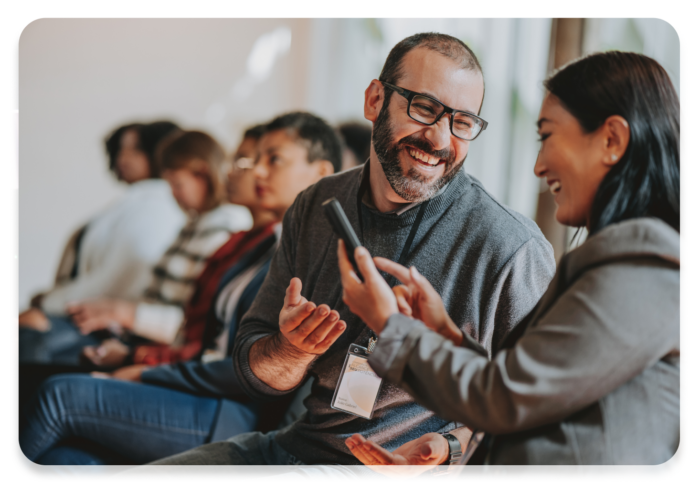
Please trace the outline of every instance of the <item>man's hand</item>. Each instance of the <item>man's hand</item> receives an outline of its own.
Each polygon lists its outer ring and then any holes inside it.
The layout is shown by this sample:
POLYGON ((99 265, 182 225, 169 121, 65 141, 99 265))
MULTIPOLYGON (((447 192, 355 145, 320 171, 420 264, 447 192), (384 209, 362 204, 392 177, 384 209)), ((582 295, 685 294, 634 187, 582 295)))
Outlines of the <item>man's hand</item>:
POLYGON ((111 373, 97 372, 92 372, 91 375, 96 378, 109 379, 116 379, 126 381, 141 382, 141 375, 144 370, 149 367, 147 364, 138 364, 121 368, 111 373))
POLYGON ((447 459, 449 452, 449 447, 446 439, 437 433, 428 433, 399 447, 392 453, 383 448, 374 442, 356 434, 349 438, 345 442, 352 454, 364 464, 376 471, 390 475, 416 475, 443 463, 447 459), (387 467, 396 465, 409 466, 414 466, 414 468, 399 469, 387 467))
POLYGON ((292 346, 305 354, 318 355, 323 354, 343 332, 346 327, 346 323, 340 320, 339 313, 326 305, 316 306, 301 295, 302 283, 296 276, 290 282, 285 294, 284 304, 279 317, 279 328, 284 339, 292 346))
POLYGON ((279 317, 279 331, 276 335, 264 337, 252 345, 249 354, 250 368, 256 377, 271 387, 279 391, 287 391, 299 385, 304 378, 309 366, 317 356, 323 354, 342 334, 348 325, 341 320, 338 312, 325 305, 318 306, 301 296, 302 282, 296 277, 291 279, 290 284, 285 293, 284 304, 279 317))
POLYGON ((94 331, 103 329, 118 330, 122 328, 132 329, 133 328, 137 303, 123 300, 111 299, 98 299, 78 303, 74 303, 68 306, 66 310, 72 320, 83 334, 88 334, 94 331))
POLYGON ((384 328, 389 317, 393 314, 399 312, 396 297, 387 283, 377 270, 367 250, 363 247, 355 248, 355 258, 360 272, 364 278, 363 283, 354 271, 346 250, 343 240, 339 238, 338 245, 338 259, 343 289, 343 300, 352 312, 360 317, 375 333, 379 334, 384 328))
POLYGON ((419 273, 415 267, 408 269, 388 259, 377 257, 373 259, 378 268, 398 278, 403 284, 393 288, 399 310, 403 314, 422 321, 428 328, 444 336, 456 345, 461 345, 463 334, 449 316, 440 297, 428 280, 419 273))
POLYGON ((85 346, 82 351, 83 355, 95 365, 99 367, 114 367, 122 365, 127 358, 130 352, 129 347, 117 339, 110 338, 103 341, 100 346, 96 347, 92 346, 85 346))

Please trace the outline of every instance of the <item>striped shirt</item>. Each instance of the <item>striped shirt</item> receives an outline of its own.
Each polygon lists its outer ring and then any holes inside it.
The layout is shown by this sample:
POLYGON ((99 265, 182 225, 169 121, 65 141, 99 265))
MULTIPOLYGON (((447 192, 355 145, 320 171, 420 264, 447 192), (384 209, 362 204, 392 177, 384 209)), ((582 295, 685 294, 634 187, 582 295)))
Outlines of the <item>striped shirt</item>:
POLYGON ((211 211, 190 219, 154 268, 150 285, 145 291, 143 299, 137 306, 133 331, 140 336, 159 343, 172 344, 184 317, 183 308, 192 295, 197 279, 204 269, 209 257, 229 239, 233 233, 249 228, 252 222, 249 212, 243 207, 225 204, 211 211))

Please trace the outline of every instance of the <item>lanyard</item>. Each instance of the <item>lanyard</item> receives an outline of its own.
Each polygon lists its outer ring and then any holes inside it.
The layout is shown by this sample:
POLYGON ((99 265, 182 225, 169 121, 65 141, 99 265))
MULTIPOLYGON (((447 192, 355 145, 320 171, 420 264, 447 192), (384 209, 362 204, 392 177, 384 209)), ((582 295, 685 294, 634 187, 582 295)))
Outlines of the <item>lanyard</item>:
MULTIPOLYGON (((398 264, 405 266, 413 241, 423 219, 425 211, 430 200, 427 200, 421 203, 420 207, 399 257, 398 264)), ((369 187, 369 166, 362 173, 362 180, 358 191, 357 200, 357 213, 360 232, 359 237, 360 241, 364 246, 363 239, 362 206, 362 199, 366 191, 369 187)), ((368 352, 372 352, 378 339, 375 333, 370 330, 370 338, 368 344, 368 352)), ((395 281, 395 285, 399 282, 392 276, 388 284, 391 286, 391 281, 395 281)))

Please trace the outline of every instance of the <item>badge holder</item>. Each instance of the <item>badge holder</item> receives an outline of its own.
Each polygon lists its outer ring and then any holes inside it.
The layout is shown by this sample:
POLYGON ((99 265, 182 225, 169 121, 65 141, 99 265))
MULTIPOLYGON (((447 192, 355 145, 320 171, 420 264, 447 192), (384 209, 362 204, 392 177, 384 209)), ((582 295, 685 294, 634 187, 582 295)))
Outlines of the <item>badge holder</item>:
POLYGON ((331 404, 332 408, 367 419, 371 419, 382 382, 381 378, 372 370, 367 360, 371 351, 366 348, 356 344, 351 344, 349 348, 331 404))

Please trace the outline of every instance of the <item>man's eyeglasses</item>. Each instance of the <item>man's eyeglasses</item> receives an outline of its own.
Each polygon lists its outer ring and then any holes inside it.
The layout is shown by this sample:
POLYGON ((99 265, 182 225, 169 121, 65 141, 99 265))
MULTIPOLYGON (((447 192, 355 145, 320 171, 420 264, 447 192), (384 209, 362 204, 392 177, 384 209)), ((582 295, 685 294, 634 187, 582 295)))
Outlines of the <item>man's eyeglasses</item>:
POLYGON ((488 123, 477 115, 464 111, 456 110, 445 105, 434 98, 405 89, 383 81, 379 81, 385 86, 395 91, 408 100, 407 113, 410 118, 424 125, 432 125, 438 122, 442 117, 446 113, 450 115, 450 129, 453 135, 461 139, 469 141, 475 140, 481 132, 487 128, 488 123))

